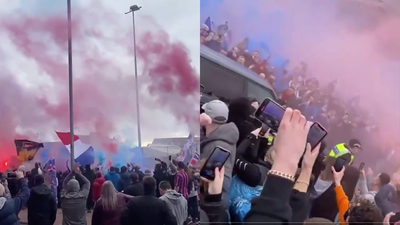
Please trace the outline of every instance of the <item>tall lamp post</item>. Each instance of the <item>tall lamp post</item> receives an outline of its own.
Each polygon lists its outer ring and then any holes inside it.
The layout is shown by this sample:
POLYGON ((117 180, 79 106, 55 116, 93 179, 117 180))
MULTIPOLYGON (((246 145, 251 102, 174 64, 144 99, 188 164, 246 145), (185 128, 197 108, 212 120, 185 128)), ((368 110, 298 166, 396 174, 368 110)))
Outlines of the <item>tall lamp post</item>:
POLYGON ((70 131, 70 153, 71 169, 73 169, 74 161, 74 130, 73 109, 73 81, 72 60, 72 36, 71 15, 71 0, 67 0, 67 8, 68 28, 68 59, 69 79, 69 101, 70 131))
POLYGON ((138 141, 138 145, 140 148, 142 152, 142 156, 143 154, 143 150, 141 141, 141 137, 140 118, 139 99, 139 90, 138 83, 137 66, 137 62, 136 45, 135 18, 135 12, 138 11, 142 8, 141 6, 133 5, 130 8, 129 12, 124 13, 127 14, 132 13, 133 29, 133 34, 134 50, 134 54, 135 74, 135 80, 136 100, 137 117, 138 141))

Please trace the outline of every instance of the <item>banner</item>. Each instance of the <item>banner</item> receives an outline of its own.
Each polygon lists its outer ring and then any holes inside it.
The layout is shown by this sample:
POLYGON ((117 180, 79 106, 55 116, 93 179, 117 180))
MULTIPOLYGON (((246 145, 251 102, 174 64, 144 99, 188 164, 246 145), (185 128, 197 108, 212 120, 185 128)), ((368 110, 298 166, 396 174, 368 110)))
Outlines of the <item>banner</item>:
POLYGON ((18 139, 14 141, 15 144, 18 157, 18 161, 21 163, 28 161, 31 161, 35 156, 39 149, 44 147, 43 143, 40 143, 24 139, 18 139))

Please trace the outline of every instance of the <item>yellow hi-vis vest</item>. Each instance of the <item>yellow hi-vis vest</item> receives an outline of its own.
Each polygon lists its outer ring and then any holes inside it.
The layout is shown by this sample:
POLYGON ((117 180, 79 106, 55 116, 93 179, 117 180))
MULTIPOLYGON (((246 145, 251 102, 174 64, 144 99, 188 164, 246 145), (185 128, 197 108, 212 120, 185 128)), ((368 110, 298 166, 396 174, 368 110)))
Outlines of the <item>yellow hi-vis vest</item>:
POLYGON ((351 154, 351 159, 349 165, 351 165, 354 159, 354 155, 345 147, 345 143, 340 143, 333 147, 333 148, 329 153, 329 157, 338 158, 346 154, 351 154))
POLYGON ((272 136, 268 136, 267 141, 268 139, 268 145, 272 145, 274 138, 274 136, 270 135, 272 136))

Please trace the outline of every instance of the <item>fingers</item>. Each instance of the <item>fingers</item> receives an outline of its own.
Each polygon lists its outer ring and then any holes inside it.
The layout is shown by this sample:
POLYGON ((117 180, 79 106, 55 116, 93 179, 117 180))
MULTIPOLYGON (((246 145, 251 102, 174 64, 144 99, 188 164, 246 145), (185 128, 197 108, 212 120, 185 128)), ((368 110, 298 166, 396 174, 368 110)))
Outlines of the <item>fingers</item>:
POLYGON ((281 121, 280 127, 279 127, 280 129, 282 125, 283 129, 286 125, 287 124, 289 124, 292 119, 293 110, 290 108, 286 108, 285 112, 284 113, 283 117, 281 121))
POLYGON ((315 149, 312 149, 312 153, 318 155, 319 154, 319 150, 321 146, 321 143, 320 143, 313 148, 315 149))
POLYGON ((306 154, 312 154, 312 151, 310 143, 307 143, 306 146, 306 154))
POLYGON ((331 168, 332 173, 335 174, 337 173, 333 165, 331 168))
MULTIPOLYGON (((281 121, 281 126, 285 126, 290 123, 295 125, 296 124, 301 124, 306 128, 307 121, 305 117, 303 116, 299 110, 294 110, 290 108, 286 108, 285 112, 281 121)), ((309 127, 308 128, 309 130, 309 127)))

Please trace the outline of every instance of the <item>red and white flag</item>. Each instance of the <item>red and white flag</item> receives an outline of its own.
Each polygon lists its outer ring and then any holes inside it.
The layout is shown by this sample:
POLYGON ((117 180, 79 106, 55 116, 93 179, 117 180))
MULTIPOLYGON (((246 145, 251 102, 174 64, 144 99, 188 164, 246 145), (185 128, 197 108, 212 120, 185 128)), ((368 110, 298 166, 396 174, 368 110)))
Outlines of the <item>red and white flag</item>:
POLYGON ((197 151, 196 151, 191 160, 190 163, 192 166, 197 166, 197 165, 200 160, 200 153, 197 151))
MULTIPOLYGON (((74 156, 75 162, 76 162, 82 165, 90 165, 94 163, 94 154, 92 146, 81 142, 80 138, 76 135, 74 135, 74 156)), ((70 133, 68 132, 56 132, 56 133, 61 141, 65 146, 71 154, 71 145, 70 133)))

